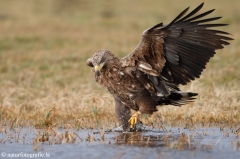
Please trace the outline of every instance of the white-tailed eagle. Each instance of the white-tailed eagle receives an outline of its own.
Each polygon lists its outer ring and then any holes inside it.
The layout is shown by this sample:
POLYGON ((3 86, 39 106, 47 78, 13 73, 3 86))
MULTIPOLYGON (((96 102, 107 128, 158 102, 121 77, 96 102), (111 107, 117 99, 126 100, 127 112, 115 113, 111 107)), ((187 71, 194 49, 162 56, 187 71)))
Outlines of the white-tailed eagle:
POLYGON ((147 29, 142 34, 142 38, 139 44, 130 54, 123 58, 119 58, 113 55, 111 51, 103 49, 98 51, 90 58, 87 61, 88 66, 92 67, 95 74, 96 81, 101 85, 107 88, 109 92, 113 95, 115 102, 116 118, 120 124, 129 123, 130 128, 134 128, 135 121, 138 114, 143 113, 151 114, 157 110, 156 107, 160 105, 174 105, 179 106, 193 100, 197 93, 187 92, 182 92, 178 87, 179 84, 184 85, 200 76, 207 63, 215 54, 215 50, 220 49, 229 44, 227 41, 233 39, 228 37, 229 33, 211 28, 225 26, 226 24, 207 23, 220 19, 221 17, 205 18, 208 14, 212 13, 215 9, 199 14, 199 10, 203 7, 203 3, 186 15, 189 7, 183 11, 169 24, 165 25, 161 23, 147 29), (137 111, 131 118, 130 109, 137 111))

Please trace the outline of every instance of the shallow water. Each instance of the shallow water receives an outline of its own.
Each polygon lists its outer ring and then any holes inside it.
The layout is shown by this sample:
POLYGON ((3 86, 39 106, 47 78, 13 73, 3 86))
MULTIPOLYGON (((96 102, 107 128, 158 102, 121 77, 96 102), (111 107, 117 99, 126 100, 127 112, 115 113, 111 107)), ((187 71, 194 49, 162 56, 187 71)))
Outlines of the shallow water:
POLYGON ((143 132, 129 132, 125 133, 121 132, 105 132, 103 138, 103 131, 91 130, 83 130, 77 131, 69 129, 67 134, 65 130, 54 130, 55 134, 53 138, 48 134, 43 135, 46 130, 35 130, 32 128, 22 128, 20 129, 8 130, 8 129, 0 134, 0 152, 2 158, 11 158, 11 155, 21 155, 21 158, 30 158, 30 154, 36 154, 31 158, 44 158, 39 155, 51 156, 49 158, 97 158, 101 159, 102 158, 106 159, 111 158, 158 158, 176 158, 180 159, 191 158, 197 158, 201 159, 208 158, 216 158, 220 159, 233 158, 240 158, 239 135, 239 130, 227 128, 220 130, 220 128, 196 128, 192 129, 174 128, 167 128, 167 131, 155 130, 143 132), (45 140, 40 139, 42 136, 47 137, 48 135, 49 139, 45 140), (71 137, 75 139, 71 141, 71 137))

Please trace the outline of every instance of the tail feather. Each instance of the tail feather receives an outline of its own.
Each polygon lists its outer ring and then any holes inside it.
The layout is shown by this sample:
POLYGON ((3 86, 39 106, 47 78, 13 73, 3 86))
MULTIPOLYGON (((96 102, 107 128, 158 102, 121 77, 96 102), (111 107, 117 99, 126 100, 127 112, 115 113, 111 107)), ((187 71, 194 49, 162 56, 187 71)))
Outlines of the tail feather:
POLYGON ((197 93, 189 92, 173 91, 171 91, 171 94, 169 96, 160 98, 157 102, 157 105, 169 105, 180 106, 188 103, 193 102, 194 99, 197 99, 194 97, 198 95, 197 93))

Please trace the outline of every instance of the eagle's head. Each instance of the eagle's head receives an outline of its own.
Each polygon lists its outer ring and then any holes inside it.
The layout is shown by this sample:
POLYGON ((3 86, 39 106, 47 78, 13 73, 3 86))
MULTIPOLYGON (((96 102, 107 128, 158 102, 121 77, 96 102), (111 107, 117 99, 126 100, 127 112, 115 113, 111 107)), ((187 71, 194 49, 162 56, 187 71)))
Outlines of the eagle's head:
POLYGON ((104 49, 102 49, 98 51, 93 55, 93 57, 88 59, 87 61, 87 65, 91 67, 94 67, 94 70, 97 76, 98 75, 99 77, 100 73, 100 72, 104 67, 105 66, 107 65, 107 62, 113 58, 114 58, 114 56, 111 52, 111 51, 104 49))

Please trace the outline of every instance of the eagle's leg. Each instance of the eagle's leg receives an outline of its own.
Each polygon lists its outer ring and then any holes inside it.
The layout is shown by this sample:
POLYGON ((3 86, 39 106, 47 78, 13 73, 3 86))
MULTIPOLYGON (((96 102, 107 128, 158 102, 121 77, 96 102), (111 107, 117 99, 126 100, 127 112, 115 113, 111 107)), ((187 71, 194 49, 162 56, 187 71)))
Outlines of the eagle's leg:
POLYGON ((122 125, 124 132, 128 127, 128 120, 131 116, 131 114, 130 107, 125 106, 122 102, 115 98, 114 97, 115 101, 115 111, 117 122, 120 124, 118 125, 122 125))
POLYGON ((142 112, 138 111, 136 113, 132 115, 130 119, 129 118, 128 122, 130 129, 134 129, 135 125, 136 124, 137 124, 139 119, 138 118, 141 113, 142 112))

